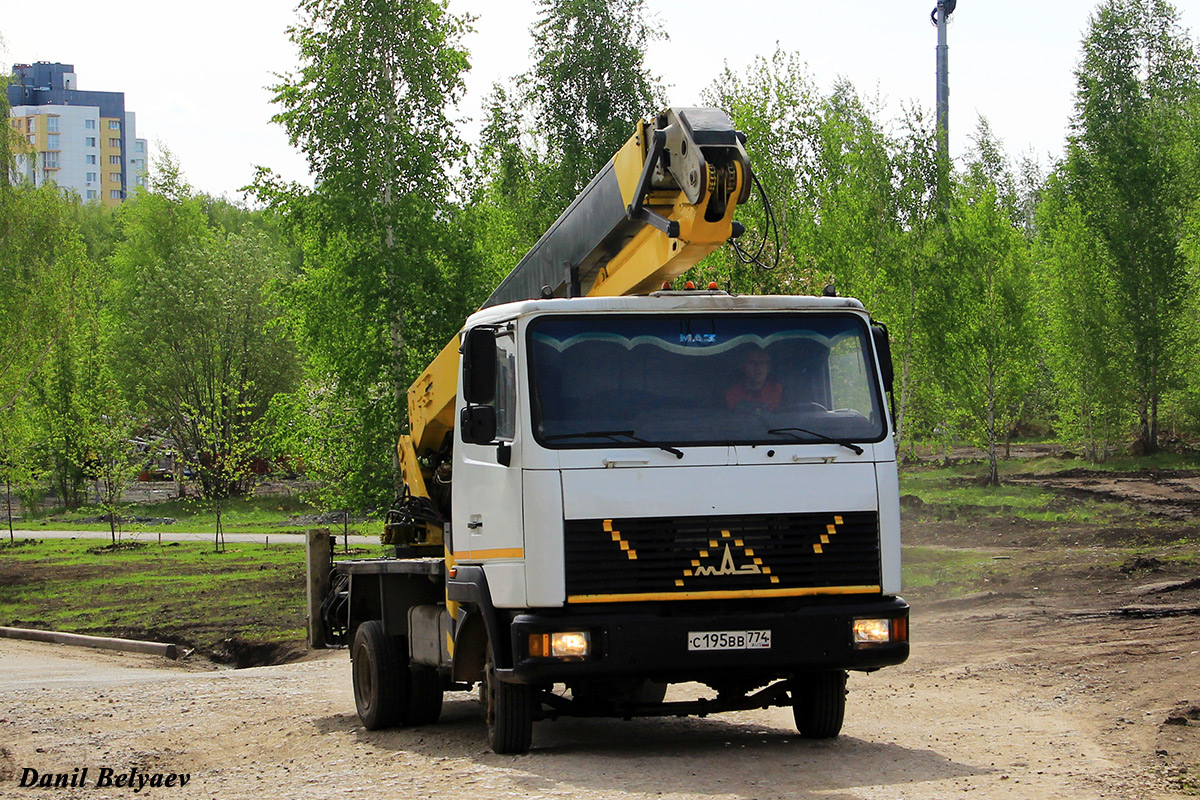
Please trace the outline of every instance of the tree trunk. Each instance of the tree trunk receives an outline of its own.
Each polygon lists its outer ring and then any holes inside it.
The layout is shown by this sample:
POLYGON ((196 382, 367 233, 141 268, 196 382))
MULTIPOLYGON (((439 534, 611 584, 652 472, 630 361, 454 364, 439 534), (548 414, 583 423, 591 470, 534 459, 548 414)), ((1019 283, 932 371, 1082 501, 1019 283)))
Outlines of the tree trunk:
POLYGON ((1085 408, 1081 412, 1084 420, 1086 420, 1086 432, 1085 453, 1093 463, 1097 463, 1101 461, 1099 457, 1099 446, 1095 432, 1095 422, 1092 414, 1085 408))
POLYGON ((987 486, 998 486, 1000 482, 998 475, 998 462, 997 449, 998 445, 996 431, 996 409, 995 366, 989 364, 986 432, 987 430, 988 448, 989 472, 987 482, 987 486))
MULTIPOLYGON (((902 360, 900 400, 895 422, 896 430, 897 450, 905 434, 905 421, 910 391, 910 368, 912 356, 912 323, 910 319, 905 327, 904 344, 904 355, 902 360)), ((915 286, 910 283, 910 308, 915 307, 915 286)))
POLYGON ((1149 440, 1151 448, 1149 452, 1154 453, 1159 451, 1159 446, 1158 437, 1159 433, 1158 418, 1158 397, 1156 393, 1151 399, 1150 409, 1149 440))
POLYGON ((1151 420, 1151 413, 1150 408, 1151 400, 1144 392, 1138 401, 1138 413, 1139 419, 1138 438, 1135 444, 1135 453, 1139 455, 1150 455, 1157 451, 1156 437, 1151 420))
POLYGON ((222 510, 223 500, 215 497, 214 508, 216 520, 215 524, 214 545, 214 552, 222 552, 224 548, 222 516, 222 510))

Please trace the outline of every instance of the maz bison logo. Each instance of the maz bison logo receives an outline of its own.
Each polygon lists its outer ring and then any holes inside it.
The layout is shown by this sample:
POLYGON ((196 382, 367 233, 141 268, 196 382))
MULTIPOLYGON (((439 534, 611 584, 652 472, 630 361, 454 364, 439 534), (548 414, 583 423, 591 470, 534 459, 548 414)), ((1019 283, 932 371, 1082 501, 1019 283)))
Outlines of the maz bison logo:
POLYGON ((771 568, 764 565, 761 557, 757 556, 752 548, 746 546, 743 540, 732 536, 730 531, 722 530, 720 539, 709 540, 708 547, 700 550, 697 558, 692 559, 690 567, 683 569, 683 578, 674 580, 677 587, 684 587, 686 578, 749 575, 761 574, 769 577, 771 584, 778 584, 779 578, 771 573, 771 568), (719 562, 714 554, 720 552, 719 562))

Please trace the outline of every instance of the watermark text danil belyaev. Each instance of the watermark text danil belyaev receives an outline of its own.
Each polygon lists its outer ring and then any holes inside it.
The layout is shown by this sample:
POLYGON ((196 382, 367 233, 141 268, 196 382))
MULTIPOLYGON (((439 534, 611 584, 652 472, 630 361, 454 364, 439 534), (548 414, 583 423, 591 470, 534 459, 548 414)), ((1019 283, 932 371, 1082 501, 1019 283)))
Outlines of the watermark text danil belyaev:
POLYGON ((151 772, 135 767, 119 770, 108 767, 75 767, 69 772, 52 772, 24 766, 19 779, 19 787, 30 789, 94 788, 99 789, 127 789, 136 794, 151 788, 180 788, 186 786, 191 778, 190 773, 151 772))

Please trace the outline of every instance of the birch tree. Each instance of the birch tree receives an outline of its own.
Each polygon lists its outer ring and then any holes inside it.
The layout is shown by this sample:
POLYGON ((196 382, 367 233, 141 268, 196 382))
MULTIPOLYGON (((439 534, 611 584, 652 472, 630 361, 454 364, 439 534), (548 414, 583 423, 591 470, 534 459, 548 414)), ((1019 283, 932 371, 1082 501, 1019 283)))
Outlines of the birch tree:
POLYGON ((454 132, 453 108, 462 94, 468 55, 460 43, 469 21, 450 12, 443 0, 305 0, 296 8, 300 20, 287 31, 298 55, 298 71, 280 76, 275 87, 276 121, 284 127, 292 144, 304 152, 317 187, 287 184, 261 169, 254 190, 280 217, 302 252, 301 272, 280 294, 287 322, 305 359, 308 383, 336 401, 324 407, 344 409, 364 425, 360 438, 334 442, 331 446, 363 449, 357 474, 339 477, 360 502, 381 502, 400 485, 395 441, 406 420, 406 388, 424 365, 426 356, 444 344, 461 318, 459 285, 463 282, 461 231, 451 201, 451 175, 463 156, 463 146, 454 132))
POLYGON ((984 120, 977 128, 974 152, 967 173, 953 186, 946 226, 937 245, 927 301, 936 306, 936 312, 925 315, 927 356, 939 366, 935 374, 947 404, 947 416, 963 435, 986 450, 989 465, 987 484, 999 484, 999 451, 1010 427, 1020 416, 1035 373, 1035 340, 1028 246, 1021 230, 1014 183, 1007 162, 984 120))
POLYGON ((1066 168, 1072 194, 1089 229, 1094 232, 1103 248, 1114 288, 1115 310, 1133 349, 1125 374, 1137 415, 1137 450, 1150 453, 1158 448, 1159 407, 1164 393, 1175 377, 1176 367, 1172 357, 1185 288, 1185 266, 1179 247, 1185 216, 1192 202, 1175 142, 1198 86, 1199 61, 1195 47, 1179 24, 1177 10, 1165 0, 1105 0, 1092 15, 1083 40, 1066 168))

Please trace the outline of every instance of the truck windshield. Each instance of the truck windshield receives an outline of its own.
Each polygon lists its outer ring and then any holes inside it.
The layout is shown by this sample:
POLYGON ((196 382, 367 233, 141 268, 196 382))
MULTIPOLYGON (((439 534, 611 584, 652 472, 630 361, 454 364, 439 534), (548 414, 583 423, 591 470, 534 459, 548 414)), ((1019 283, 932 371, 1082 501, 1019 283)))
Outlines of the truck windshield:
POLYGON ((538 442, 552 448, 610 447, 617 441, 633 446, 879 442, 887 432, 865 320, 853 314, 741 314, 545 316, 531 323, 529 334, 533 429, 538 442))

